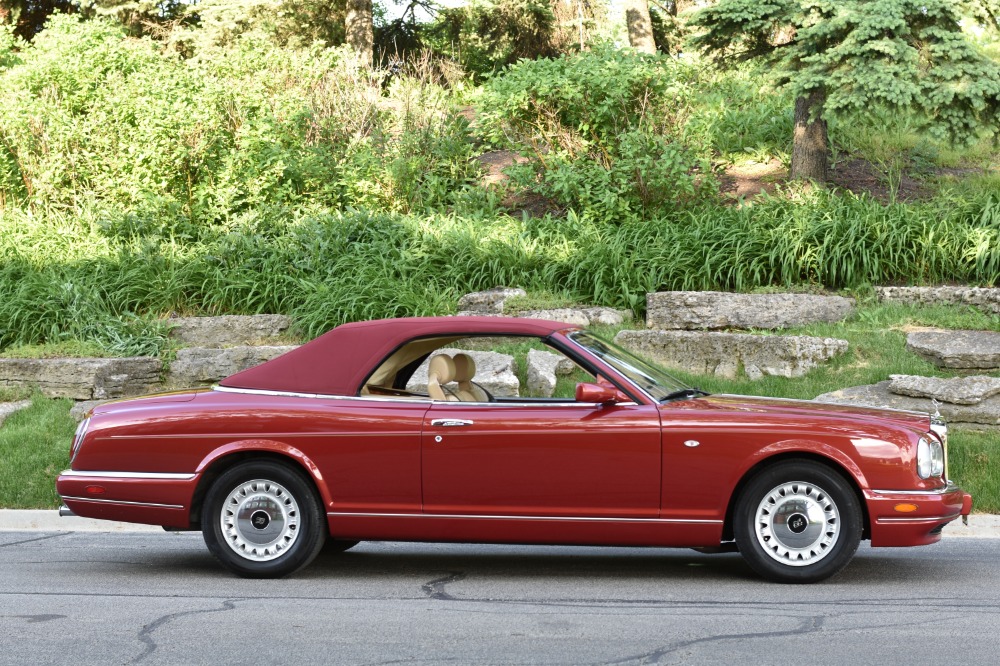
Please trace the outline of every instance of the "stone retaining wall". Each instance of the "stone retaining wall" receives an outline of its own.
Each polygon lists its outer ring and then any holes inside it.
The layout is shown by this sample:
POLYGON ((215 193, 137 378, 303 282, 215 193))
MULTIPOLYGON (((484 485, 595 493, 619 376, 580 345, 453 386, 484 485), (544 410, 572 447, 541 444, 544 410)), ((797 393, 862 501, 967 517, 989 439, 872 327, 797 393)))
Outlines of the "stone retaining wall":
POLYGON ((854 304, 852 299, 836 296, 792 293, 752 294, 717 292, 670 291, 647 294, 647 327, 654 329, 668 330, 729 329, 779 329, 821 322, 839 322, 852 313, 854 304))
POLYGON ((755 335, 751 334, 677 331, 633 331, 625 330, 616 335, 615 343, 662 364, 692 373, 734 378, 744 375, 754 381, 766 375, 788 377, 802 376, 811 369, 847 351, 849 343, 845 340, 804 336, 755 335))
POLYGON ((45 396, 56 398, 69 398, 77 400, 107 399, 140 395, 154 391, 160 386, 162 366, 160 359, 147 357, 126 358, 66 358, 44 359, 0 359, 0 387, 7 388, 37 387, 45 396))
POLYGON ((875 290, 879 301, 924 305, 967 305, 977 307, 984 311, 1000 315, 1000 288, 959 287, 955 286, 941 286, 939 287, 876 287, 875 290))

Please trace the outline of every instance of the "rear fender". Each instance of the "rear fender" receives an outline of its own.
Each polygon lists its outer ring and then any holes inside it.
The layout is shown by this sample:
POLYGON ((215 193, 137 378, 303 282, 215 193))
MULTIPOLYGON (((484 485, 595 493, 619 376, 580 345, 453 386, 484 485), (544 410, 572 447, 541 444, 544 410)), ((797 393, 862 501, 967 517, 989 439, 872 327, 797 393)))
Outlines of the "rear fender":
POLYGON ((202 460, 197 469, 198 475, 203 476, 218 463, 229 456, 238 455, 241 460, 252 457, 256 454, 266 454, 275 455, 287 458, 296 463, 309 475, 318 491, 324 506, 329 507, 333 502, 326 483, 318 466, 304 453, 299 449, 280 441, 265 439, 251 439, 230 442, 213 450, 202 460))

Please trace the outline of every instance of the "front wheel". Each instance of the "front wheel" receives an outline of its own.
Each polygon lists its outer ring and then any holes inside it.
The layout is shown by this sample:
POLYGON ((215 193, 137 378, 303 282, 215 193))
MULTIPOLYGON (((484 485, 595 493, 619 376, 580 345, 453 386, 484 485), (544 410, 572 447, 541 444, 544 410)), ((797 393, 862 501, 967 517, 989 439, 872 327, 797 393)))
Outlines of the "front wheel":
POLYGON ((808 461, 783 462, 766 468, 752 478, 739 497, 734 516, 734 536, 740 551, 750 567, 761 576, 775 582, 792 583, 816 582, 834 575, 846 566, 858 548, 862 533, 862 511, 857 496, 847 481, 839 473, 824 465, 808 461))
POLYGON ((211 486, 204 502, 201 524, 204 538, 210 551, 225 567, 242 576, 253 578, 276 578, 290 574, 306 566, 318 555, 328 536, 324 513, 310 482, 301 472, 285 464, 267 461, 253 461, 239 464, 223 473, 211 486))

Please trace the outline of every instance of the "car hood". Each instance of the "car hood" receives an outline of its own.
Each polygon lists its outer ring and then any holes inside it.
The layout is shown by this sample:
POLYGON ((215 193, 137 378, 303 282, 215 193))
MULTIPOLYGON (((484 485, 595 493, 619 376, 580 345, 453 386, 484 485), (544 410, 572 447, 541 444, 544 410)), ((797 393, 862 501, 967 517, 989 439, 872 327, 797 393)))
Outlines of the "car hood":
MULTIPOLYGON (((813 418, 819 420, 835 419, 840 420, 876 422, 904 427, 926 433, 930 426, 930 416, 925 413, 847 405, 824 403, 805 400, 794 400, 777 398, 730 395, 712 395, 685 402, 683 406, 698 409, 713 409, 730 412, 765 414, 769 415, 813 418)), ((682 406, 679 402, 674 405, 682 406)))

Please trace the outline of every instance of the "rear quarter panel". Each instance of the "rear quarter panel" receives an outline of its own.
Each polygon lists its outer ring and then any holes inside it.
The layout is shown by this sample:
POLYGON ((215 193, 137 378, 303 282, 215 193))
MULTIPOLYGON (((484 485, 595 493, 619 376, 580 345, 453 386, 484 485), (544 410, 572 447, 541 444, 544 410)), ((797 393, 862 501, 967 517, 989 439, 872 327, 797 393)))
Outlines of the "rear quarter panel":
POLYGON ((95 415, 85 442, 73 464, 74 470, 191 473, 203 474, 232 454, 251 452, 279 455, 297 463, 312 476, 329 510, 420 511, 420 430, 427 403, 353 400, 208 391, 197 395, 195 400, 182 403, 117 403, 115 409, 95 415))

